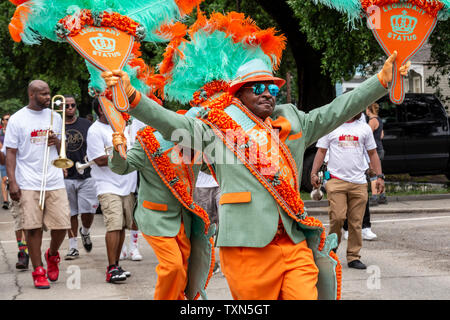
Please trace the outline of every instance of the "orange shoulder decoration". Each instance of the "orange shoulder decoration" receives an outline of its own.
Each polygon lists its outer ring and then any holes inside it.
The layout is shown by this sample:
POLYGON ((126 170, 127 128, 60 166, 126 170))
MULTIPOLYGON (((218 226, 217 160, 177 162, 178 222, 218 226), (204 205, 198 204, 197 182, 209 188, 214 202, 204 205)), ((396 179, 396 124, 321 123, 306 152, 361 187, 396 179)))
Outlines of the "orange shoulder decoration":
MULTIPOLYGON (((228 93, 224 93, 219 97, 204 104, 204 109, 207 115, 200 119, 213 129, 218 129, 222 134, 218 136, 222 139, 224 143, 241 161, 272 195, 277 202, 292 219, 306 226, 323 228, 320 238, 319 250, 323 249, 325 243, 326 237, 325 229, 320 221, 312 217, 305 215, 303 202, 300 197, 297 184, 296 168, 290 168, 294 175, 296 186, 293 186, 279 175, 276 168, 272 163, 260 149, 258 143, 254 143, 250 141, 250 137, 235 120, 232 119, 224 110, 232 103, 237 106, 244 112, 254 121, 258 124, 258 120, 248 111, 242 105, 239 100, 235 99, 228 93), (235 138, 233 142, 227 141, 223 138, 228 130, 233 130, 235 138), (243 153, 242 160, 235 150, 237 148, 241 148, 243 153), (284 201, 280 201, 275 192, 281 197, 284 201), (251 167, 247 162, 252 163, 251 167)), ((279 141, 281 153, 291 166, 296 166, 288 149, 281 140, 279 141)), ((273 131, 264 126, 264 124, 260 124, 269 134, 269 139, 273 131)))

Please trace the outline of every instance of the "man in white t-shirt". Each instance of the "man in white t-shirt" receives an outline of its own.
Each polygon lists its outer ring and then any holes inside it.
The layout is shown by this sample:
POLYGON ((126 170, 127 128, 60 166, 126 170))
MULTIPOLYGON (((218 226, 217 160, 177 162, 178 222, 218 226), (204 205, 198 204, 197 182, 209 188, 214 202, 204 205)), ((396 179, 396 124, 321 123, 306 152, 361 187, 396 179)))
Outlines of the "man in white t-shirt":
MULTIPOLYGON (((133 223, 130 232, 130 237, 129 244, 128 248, 124 242, 121 250, 120 259, 121 260, 129 259, 133 261, 141 261, 143 257, 142 256, 139 250, 138 240, 139 238, 139 230, 133 218, 133 223)), ((133 146, 136 141, 136 136, 138 131, 147 125, 135 118, 131 118, 131 124, 127 126, 126 131, 130 139, 127 142, 128 145, 133 146)), ((137 189, 139 189, 139 175, 137 175, 137 189)), ((137 191, 136 189, 136 195, 137 191)))
POLYGON ((381 164, 376 149, 376 144, 371 130, 367 123, 356 121, 360 118, 360 113, 327 135, 318 140, 316 146, 318 150, 315 157, 311 173, 311 181, 314 187, 318 186, 317 172, 324 161, 325 155, 329 150, 329 157, 327 167, 331 178, 326 184, 327 196, 329 201, 330 233, 337 233, 339 244, 341 240, 341 230, 347 217, 349 233, 347 251, 347 261, 350 268, 363 269, 367 268, 360 260, 360 251, 362 244, 361 226, 367 200, 367 183, 365 172, 368 166, 364 153, 366 149, 373 168, 377 174, 377 189, 384 190, 384 177, 381 171, 381 164))
POLYGON ((108 157, 105 153, 105 148, 112 147, 112 135, 113 131, 107 121, 105 115, 102 111, 97 98, 93 103, 93 107, 99 118, 90 126, 87 136, 87 155, 89 160, 95 161, 95 165, 91 166, 91 175, 94 179, 96 183, 97 194, 104 218, 106 233, 105 237, 108 262, 106 274, 106 281, 112 283, 125 280, 131 274, 124 270, 119 266, 120 254, 123 244, 125 236, 125 229, 131 229, 133 222, 133 212, 135 204, 135 194, 137 178, 136 171, 126 175, 119 175, 112 172, 108 165, 108 157))
POLYGON ((58 251, 70 226, 69 205, 63 177, 63 170, 50 164, 52 160, 57 159, 62 141, 49 129, 51 125, 54 132, 61 132, 62 122, 61 116, 57 113, 53 112, 53 123, 51 124, 51 115, 52 111, 48 108, 51 102, 50 90, 48 84, 40 80, 35 80, 29 83, 28 90, 29 104, 18 111, 10 118, 5 137, 7 174, 9 179, 10 197, 15 201, 20 201, 20 206, 22 211, 23 227, 26 233, 29 254, 34 270, 32 274, 35 288, 50 288, 47 278, 52 281, 57 281, 59 274, 59 263, 60 259, 58 251), (49 161, 47 168, 45 205, 43 212, 38 205, 44 166, 43 159, 47 144, 50 148, 49 161), (51 231, 51 237, 50 248, 44 253, 47 264, 47 272, 43 267, 41 255, 42 236, 44 226, 51 231))

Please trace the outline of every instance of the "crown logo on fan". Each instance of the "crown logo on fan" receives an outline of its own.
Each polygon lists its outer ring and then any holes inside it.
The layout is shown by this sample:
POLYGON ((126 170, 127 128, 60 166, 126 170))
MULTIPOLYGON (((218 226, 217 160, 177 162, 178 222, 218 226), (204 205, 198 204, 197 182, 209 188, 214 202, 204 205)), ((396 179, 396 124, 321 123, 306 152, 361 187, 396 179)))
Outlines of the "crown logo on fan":
POLYGON ((403 10, 401 15, 395 15, 391 17, 391 24, 393 32, 400 34, 409 34, 413 33, 417 23, 417 19, 413 17, 407 15, 407 11, 403 10))
POLYGON ((100 33, 98 33, 98 37, 93 37, 89 39, 91 44, 95 49, 95 50, 106 53, 113 52, 115 51, 116 43, 117 42, 113 39, 105 37, 100 33))

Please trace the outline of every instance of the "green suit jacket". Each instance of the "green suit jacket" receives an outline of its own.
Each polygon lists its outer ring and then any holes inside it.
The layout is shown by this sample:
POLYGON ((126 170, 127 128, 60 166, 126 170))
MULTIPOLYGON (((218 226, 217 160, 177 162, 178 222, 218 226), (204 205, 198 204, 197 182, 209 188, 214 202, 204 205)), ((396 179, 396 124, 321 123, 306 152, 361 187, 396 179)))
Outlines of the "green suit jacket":
MULTIPOLYGON (((203 220, 185 208, 177 199, 163 182, 148 158, 146 153, 138 140, 127 153, 126 161, 115 150, 108 164, 113 172, 123 175, 138 170, 140 179, 138 194, 138 204, 134 212, 134 218, 140 231, 149 236, 175 237, 179 232, 182 218, 184 224, 186 235, 190 239, 191 247, 188 269, 188 282, 184 292, 189 300, 201 295, 203 299, 207 298, 205 289, 212 262, 212 244, 210 239, 215 232, 215 225, 211 225, 207 233, 204 232, 205 225, 203 220)), ((169 158, 175 144, 163 140, 159 133, 155 131, 155 137, 159 140, 162 151, 169 150, 169 158)), ((202 164, 193 164, 192 168, 195 180, 202 164)))
MULTIPOLYGON (((122 175, 127 174, 136 170, 139 172, 140 183, 138 193, 138 202, 134 214, 134 218, 140 231, 147 235, 154 236, 175 237, 178 233, 180 228, 182 216, 187 236, 190 237, 192 214, 179 202, 162 181, 147 156, 141 144, 137 141, 127 153, 127 158, 125 161, 115 150, 112 158, 109 159, 109 166, 113 172, 122 175)), ((197 177, 200 167, 198 164, 191 167, 194 172, 194 176, 197 177)), ((173 147, 172 143, 165 147, 173 147)))
MULTIPOLYGON (((129 111, 132 116, 157 129, 166 140, 176 141, 181 144, 197 149, 201 149, 214 164, 216 176, 221 190, 221 205, 219 209, 219 226, 217 242, 217 246, 263 247, 270 243, 277 230, 278 220, 280 215, 286 232, 295 244, 305 240, 305 230, 284 212, 278 205, 271 195, 251 173, 223 143, 221 139, 215 139, 211 129, 199 119, 189 118, 165 109, 143 95, 137 106, 129 111)), ((387 89, 382 86, 376 75, 363 83, 357 88, 337 98, 329 104, 305 113, 290 104, 276 106, 274 112, 271 117, 274 122, 274 128, 279 124, 281 130, 280 135, 290 150, 297 166, 299 179, 301 179, 302 165, 304 152, 307 147, 345 122, 387 93, 387 89)), ((233 117, 233 108, 227 108, 229 114, 233 117)))

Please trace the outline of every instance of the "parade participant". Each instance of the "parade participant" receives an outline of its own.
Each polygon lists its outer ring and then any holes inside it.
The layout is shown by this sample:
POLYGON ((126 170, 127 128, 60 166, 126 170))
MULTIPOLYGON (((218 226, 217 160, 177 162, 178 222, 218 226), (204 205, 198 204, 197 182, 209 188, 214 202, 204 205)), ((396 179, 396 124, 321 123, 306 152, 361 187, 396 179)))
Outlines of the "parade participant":
POLYGON ((365 172, 367 168, 367 162, 365 158, 365 150, 367 150, 371 165, 379 177, 377 181, 377 189, 384 190, 384 180, 382 179, 381 164, 376 151, 376 144, 369 126, 365 122, 357 121, 361 116, 361 112, 350 120, 318 140, 316 145, 318 149, 314 161, 311 172, 311 184, 317 188, 319 184, 317 173, 324 160, 326 154, 329 149, 329 158, 327 164, 327 169, 330 173, 331 178, 325 185, 329 202, 330 233, 338 234, 338 244, 341 240, 341 230, 347 217, 349 232, 347 250, 347 263, 350 268, 366 269, 365 265, 360 261, 360 252, 362 245, 362 222, 368 198, 367 183, 365 172))
MULTIPOLYGON (((180 46, 168 46, 173 52, 182 51, 176 57, 181 63, 173 68, 172 79, 176 76, 179 82, 172 80, 170 84, 190 82, 188 74, 194 75, 193 68, 197 72, 209 72, 215 67, 216 72, 230 71, 231 59, 223 59, 222 55, 232 51, 234 61, 240 59, 228 91, 222 94, 209 96, 206 84, 198 94, 205 101, 197 119, 188 118, 165 109, 143 95, 132 86, 125 72, 117 70, 102 73, 108 87, 115 85, 120 78, 124 84, 131 106, 128 112, 133 116, 157 129, 165 139, 171 139, 174 130, 184 130, 191 137, 204 137, 211 127, 217 136, 210 147, 210 141, 194 141, 193 147, 199 147, 206 151, 215 150, 215 156, 220 153, 224 158, 214 158, 212 154, 207 156, 214 161, 216 177, 221 190, 220 220, 217 244, 220 248, 221 267, 234 299, 313 299, 322 298, 335 299, 340 297, 339 265, 335 255, 331 250, 335 245, 335 238, 330 236, 326 239, 324 227, 316 219, 307 216, 300 198, 298 187, 304 152, 308 146, 346 121, 371 103, 387 93, 387 85, 392 79, 392 65, 396 57, 395 53, 387 59, 381 71, 354 90, 337 98, 329 104, 305 114, 292 105, 275 106, 275 97, 285 81, 273 76, 273 66, 278 64, 283 46, 279 41, 265 42, 270 36, 270 32, 261 32, 253 23, 249 24, 247 35, 233 37, 222 31, 221 46, 211 45, 207 40, 219 37, 207 30, 214 29, 214 23, 205 23, 206 27, 202 31, 207 35, 205 39, 193 31, 191 35, 193 46, 201 42, 202 48, 213 48, 219 51, 204 55, 203 65, 193 66, 181 58, 192 48, 182 40, 180 46), (239 43, 231 48, 226 45, 226 41, 239 43), (239 47, 250 47, 247 52, 239 52, 239 47), (229 138, 230 130, 235 136, 229 138), (323 268, 319 274, 317 266, 323 268), (231 157, 235 161, 227 161, 231 157)), ((232 15, 230 25, 237 19, 232 15)), ((170 90, 164 90, 168 96, 170 90)))
MULTIPOLYGON (((204 172, 200 171, 197 179, 194 191, 193 196, 194 201, 200 205, 208 214, 210 221, 218 226, 218 219, 219 217, 218 212, 220 197, 220 189, 217 183, 212 175, 204 172)), ((220 272, 219 262, 216 258, 213 271, 214 274, 220 272)))
POLYGON ((26 238, 30 257, 34 270, 32 274, 35 287, 41 289, 50 287, 47 277, 51 281, 57 281, 59 274, 59 267, 60 257, 58 251, 70 226, 69 205, 64 183, 63 171, 49 163, 47 173, 45 191, 46 189, 44 212, 40 208, 38 203, 43 175, 43 156, 48 145, 50 150, 49 155, 49 160, 57 159, 61 141, 54 132, 48 132, 51 125, 57 132, 61 132, 62 120, 59 114, 55 112, 51 115, 52 111, 48 109, 51 99, 49 86, 46 82, 39 80, 32 80, 28 87, 29 104, 11 116, 5 137, 6 155, 6 164, 11 200, 20 202, 20 207, 23 217, 23 228, 26 232, 26 238), (47 272, 43 267, 41 256, 42 235, 44 227, 49 229, 51 238, 50 246, 45 253, 45 259, 47 263, 47 272), (49 123, 53 117, 53 124, 49 123), (48 144, 46 138, 48 134, 48 144))
POLYGON ((91 168, 91 175, 96 183, 96 194, 102 209, 106 231, 105 238, 108 264, 106 272, 106 281, 112 283, 125 280, 130 273, 122 269, 119 264, 121 250, 125 236, 125 229, 130 229, 132 224, 132 216, 135 203, 136 177, 136 173, 131 173, 127 175, 117 175, 108 168, 108 155, 104 152, 107 148, 112 146, 111 137, 113 132, 106 119, 106 117, 99 104, 98 99, 93 99, 93 108, 98 116, 98 119, 90 126, 87 136, 87 158, 96 162, 91 168))
MULTIPOLYGON (((0 164, 1 184, 1 191, 3 199, 3 203, 2 208, 4 209, 8 209, 10 204, 8 199, 7 184, 7 180, 6 168, 4 164, 0 164)), ((7 126, 10 116, 11 115, 7 113, 2 116, 1 123, 2 126, 0 132, 0 142, 2 146, 4 142, 4 138, 6 131, 7 126)))
MULTIPOLYGON (((374 138, 377 145, 377 152, 380 160, 384 160, 385 151, 383 147, 382 140, 384 136, 383 125, 382 119, 378 116, 379 110, 379 106, 376 102, 367 107, 366 112, 368 119, 368 123, 371 128, 373 132, 374 138)), ((370 205, 387 204, 386 194, 384 193, 379 194, 374 186, 376 186, 374 181, 372 181, 371 186, 372 194, 369 200, 370 205)))
MULTIPOLYGON (((21 270, 28 269, 29 263, 29 257, 28 250, 25 237, 25 233, 23 229, 22 222, 22 216, 20 207, 18 201, 12 201, 11 209, 11 213, 14 221, 14 226, 16 239, 18 247, 18 261, 16 264, 16 269, 21 270)), ((3 145, 1 149, 0 156, 0 164, 5 166, 6 160, 6 147, 3 145)))
POLYGON ((205 289, 212 274, 212 266, 214 262, 212 243, 213 226, 209 231, 210 222, 207 213, 193 201, 193 194, 196 178, 203 163, 194 161, 202 155, 189 153, 185 154, 174 143, 164 140, 160 134, 150 127, 145 127, 138 132, 136 142, 128 152, 126 161, 118 154, 116 146, 126 143, 123 134, 117 133, 113 134, 114 153, 109 165, 113 171, 119 174, 126 174, 138 170, 140 183, 138 193, 138 205, 135 211, 135 220, 144 237, 153 249, 159 262, 156 268, 158 276, 154 296, 154 300, 171 300, 196 299, 200 295, 206 297, 205 289), (205 236, 204 230, 208 232, 205 236))
MULTIPOLYGON (((130 259, 133 261, 141 261, 143 258, 139 250, 138 240, 139 236, 139 230, 134 220, 130 232, 130 238, 128 248, 124 242, 121 252, 120 256, 120 260, 130 259)), ((128 135, 130 138, 130 145, 133 146, 136 140, 136 135, 138 131, 142 128, 146 126, 145 124, 140 121, 136 119, 131 119, 131 125, 128 126, 128 135)), ((137 191, 139 188, 140 180, 138 175, 137 184, 137 191)))
MULTIPOLYGON (((65 257, 65 260, 72 260, 79 257, 77 236, 79 230, 83 246, 88 253, 92 250, 92 242, 90 238, 90 230, 98 204, 98 200, 96 196, 96 187, 94 179, 90 176, 90 168, 86 168, 81 175, 75 166, 65 170, 65 183, 69 201, 71 220, 71 228, 68 232, 69 242, 69 250, 65 257), (80 215, 82 226, 78 229, 78 215, 80 215)), ((66 109, 65 116, 67 143, 67 157, 75 163, 79 162, 83 163, 86 156, 87 145, 86 140, 88 130, 92 123, 88 120, 77 116, 77 104, 75 98, 70 95, 66 95, 66 109)))

